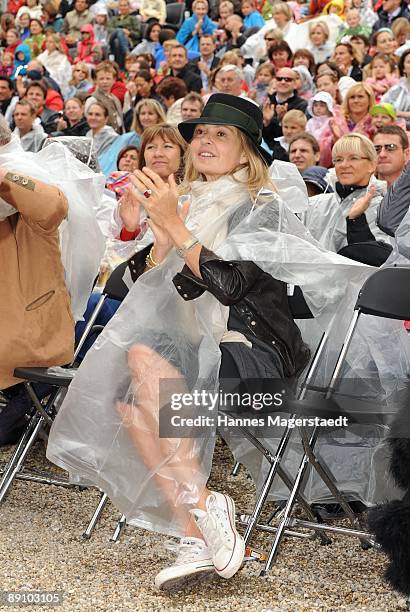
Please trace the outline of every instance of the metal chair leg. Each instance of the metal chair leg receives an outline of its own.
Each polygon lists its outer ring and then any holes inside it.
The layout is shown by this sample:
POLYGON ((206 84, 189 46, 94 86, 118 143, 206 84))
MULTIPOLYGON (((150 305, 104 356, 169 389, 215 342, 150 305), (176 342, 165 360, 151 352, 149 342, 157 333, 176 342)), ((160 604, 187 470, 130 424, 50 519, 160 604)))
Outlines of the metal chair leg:
POLYGON ((240 466, 241 464, 238 462, 236 462, 231 472, 231 476, 237 476, 239 472, 240 466))
POLYGON ((103 493, 102 492, 100 500, 90 521, 83 533, 82 536, 85 539, 90 539, 92 534, 99 519, 109 499, 107 494, 103 493))
POLYGON ((126 525, 126 519, 125 515, 122 515, 119 520, 116 527, 112 537, 110 541, 116 543, 119 539, 126 525))

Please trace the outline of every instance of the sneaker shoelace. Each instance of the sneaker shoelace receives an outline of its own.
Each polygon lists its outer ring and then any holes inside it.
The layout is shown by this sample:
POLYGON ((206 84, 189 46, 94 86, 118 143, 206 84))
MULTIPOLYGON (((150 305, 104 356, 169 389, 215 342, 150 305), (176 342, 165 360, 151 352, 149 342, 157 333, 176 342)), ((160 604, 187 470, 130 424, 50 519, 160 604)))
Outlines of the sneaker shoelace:
POLYGON ((205 538, 206 543, 214 555, 223 546, 227 547, 232 545, 232 532, 229 523, 229 515, 226 509, 221 508, 217 505, 215 496, 210 495, 207 500, 207 511, 202 515, 196 515, 196 519, 199 527, 205 538))
POLYGON ((166 541, 164 545, 165 549, 176 554, 175 565, 196 561, 198 556, 204 553, 204 549, 206 548, 206 544, 203 542, 196 541, 186 537, 177 542, 170 540, 166 541))

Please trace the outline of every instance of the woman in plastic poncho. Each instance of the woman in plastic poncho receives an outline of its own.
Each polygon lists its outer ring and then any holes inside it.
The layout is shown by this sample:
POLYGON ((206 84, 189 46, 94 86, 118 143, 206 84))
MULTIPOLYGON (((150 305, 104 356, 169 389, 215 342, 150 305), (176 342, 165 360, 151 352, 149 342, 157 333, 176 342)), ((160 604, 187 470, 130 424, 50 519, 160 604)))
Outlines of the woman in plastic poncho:
MULTIPOLYGON (((225 94, 215 94, 210 98, 201 116, 179 124, 179 131, 190 145, 187 153, 185 178, 179 190, 185 197, 179 198, 173 174, 166 181, 157 172, 145 167, 131 177, 136 219, 140 219, 141 207, 145 209, 154 238, 130 260, 129 271, 135 284, 117 313, 81 366, 54 428, 48 451, 49 458, 76 470, 79 465, 69 450, 66 455, 63 447, 80 449, 84 426, 72 429, 72 401, 77 389, 85 390, 83 377, 96 365, 99 370, 105 364, 120 367, 119 376, 112 370, 99 387, 95 407, 87 411, 87 421, 97 437, 85 442, 87 458, 100 446, 96 438, 107 433, 106 419, 113 421, 115 441, 101 443, 101 460, 106 467, 113 466, 110 482, 115 482, 114 491, 100 469, 94 473, 94 466, 102 465, 97 455, 90 472, 80 458, 80 472, 101 483, 113 501, 121 506, 133 524, 182 537, 174 564, 158 573, 155 585, 162 590, 214 572, 227 580, 241 568, 244 556, 244 541, 235 528, 235 504, 229 496, 206 488, 213 448, 214 435, 208 431, 202 439, 195 438, 195 429, 189 428, 185 438, 178 428, 172 434, 173 396, 189 389, 215 389, 219 370, 220 392, 253 393, 267 388, 275 378, 283 389, 284 380, 297 375, 305 366, 310 354, 289 311, 286 283, 275 279, 256 264, 254 254, 240 258, 215 254, 230 233, 244 227, 248 246, 251 230, 247 220, 261 222, 270 245, 276 241, 267 229, 278 227, 282 213, 268 174, 270 156, 262 147, 262 113, 256 105, 245 99, 225 94), (114 340, 114 351, 121 350, 120 359, 106 353, 114 327, 122 335, 130 323, 132 328, 126 342, 114 340), (107 448, 114 450, 113 463, 106 459, 107 448), (158 438, 158 428, 172 426, 158 438), (258 387, 247 390, 250 378, 258 387), (128 308, 137 309, 138 315, 128 314, 128 308), (103 390, 105 380, 109 387, 108 394, 103 390), (63 422, 71 419, 68 430, 63 422)), ((207 415, 209 408, 202 403, 194 407, 193 417, 204 408, 207 415)))

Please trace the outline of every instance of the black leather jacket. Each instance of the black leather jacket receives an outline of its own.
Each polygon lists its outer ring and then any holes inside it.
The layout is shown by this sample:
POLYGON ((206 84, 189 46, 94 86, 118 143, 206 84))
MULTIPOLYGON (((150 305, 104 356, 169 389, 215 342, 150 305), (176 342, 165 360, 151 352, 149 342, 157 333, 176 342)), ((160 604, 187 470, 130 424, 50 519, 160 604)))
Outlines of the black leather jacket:
MULTIPOLYGON (((224 261, 203 246, 200 256, 200 271, 203 279, 197 278, 186 265, 174 278, 173 282, 178 292, 184 300, 191 300, 201 296, 206 290, 213 294, 222 304, 230 307, 244 324, 246 332, 250 339, 254 336, 269 345, 273 345, 281 357, 286 377, 298 376, 307 364, 310 354, 309 348, 304 344, 299 329, 293 319, 289 306, 286 284, 273 278, 251 261, 224 261)), ((151 247, 150 245, 132 257, 128 262, 133 282, 141 275, 145 267, 145 258, 151 247)))

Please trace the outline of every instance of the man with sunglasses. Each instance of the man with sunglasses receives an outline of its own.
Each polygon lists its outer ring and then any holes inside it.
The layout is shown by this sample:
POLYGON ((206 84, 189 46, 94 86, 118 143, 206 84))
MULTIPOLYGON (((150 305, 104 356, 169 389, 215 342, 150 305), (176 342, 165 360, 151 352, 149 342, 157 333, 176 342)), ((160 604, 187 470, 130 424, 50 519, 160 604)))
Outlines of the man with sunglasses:
POLYGON ((274 139, 278 137, 282 136, 282 130, 281 123, 284 116, 289 110, 300 110, 306 114, 307 108, 307 101, 298 96, 295 88, 297 75, 294 70, 285 67, 278 70, 275 78, 276 82, 276 93, 269 96, 269 100, 265 104, 263 110, 264 124, 263 133, 263 137, 267 144, 272 148, 274 139))
POLYGON ((389 235, 393 236, 403 218, 408 210, 410 203, 410 174, 409 151, 409 142, 406 132, 398 126, 385 126, 376 133, 373 140, 374 145, 378 154, 377 171, 378 178, 385 180, 390 188, 379 206, 377 223, 382 230, 389 235))

